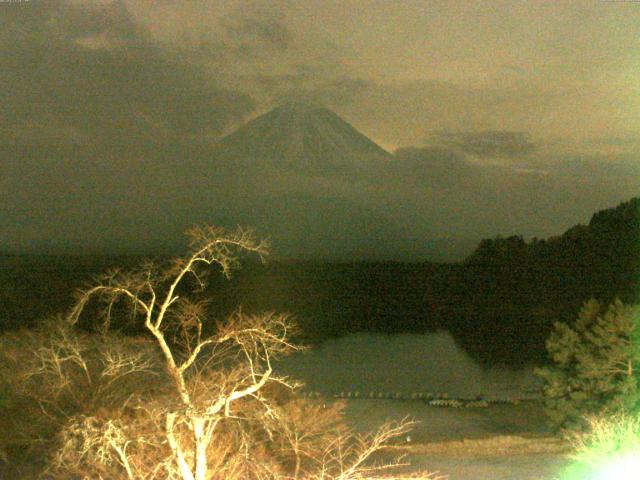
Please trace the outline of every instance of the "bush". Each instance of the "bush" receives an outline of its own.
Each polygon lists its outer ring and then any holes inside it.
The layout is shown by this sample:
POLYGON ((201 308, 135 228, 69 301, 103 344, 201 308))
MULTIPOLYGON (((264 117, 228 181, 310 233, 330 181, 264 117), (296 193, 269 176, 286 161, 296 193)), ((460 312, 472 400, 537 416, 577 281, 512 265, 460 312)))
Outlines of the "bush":
POLYGON ((4 451, 6 476, 10 478, 30 478, 34 475, 27 472, 42 467, 32 460, 49 457, 55 447, 56 436, 75 416, 92 416, 115 405, 124 406, 135 391, 141 394, 162 384, 163 371, 158 366, 159 354, 148 339, 126 337, 113 333, 104 336, 79 332, 60 318, 45 321, 38 329, 3 333, 0 337, 0 385, 3 391, 0 420, 0 451, 4 451), (30 464, 27 471, 23 464, 30 464))
POLYGON ((587 426, 584 419, 589 416, 602 413, 611 414, 636 411, 640 397, 638 389, 638 379, 640 363, 640 331, 637 327, 639 310, 637 306, 630 306, 616 300, 605 309, 597 300, 590 300, 584 304, 574 325, 570 326, 564 323, 556 323, 553 331, 546 343, 546 347, 553 365, 535 371, 544 380, 543 393, 546 412, 552 425, 558 429, 580 429, 587 426))

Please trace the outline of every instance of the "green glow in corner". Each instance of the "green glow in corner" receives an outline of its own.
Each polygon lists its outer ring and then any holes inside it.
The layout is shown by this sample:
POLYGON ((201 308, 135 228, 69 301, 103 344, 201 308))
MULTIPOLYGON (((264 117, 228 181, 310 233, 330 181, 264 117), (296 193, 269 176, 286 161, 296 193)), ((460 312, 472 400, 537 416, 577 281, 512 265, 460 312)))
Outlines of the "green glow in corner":
POLYGON ((595 476, 592 476, 593 480, 625 480, 638 479, 640 476, 640 455, 636 454, 637 455, 629 455, 612 461, 607 463, 600 468, 596 470, 595 476))
POLYGON ((637 452, 602 460, 596 464, 586 464, 579 462, 568 467, 560 478, 560 480, 638 480, 640 477, 640 452, 637 452))
POLYGON ((589 419, 590 427, 590 433, 575 436, 572 440, 575 451, 572 456, 575 462, 567 468, 560 480, 636 480, 640 478, 640 417, 636 415, 619 414, 610 416, 600 416, 589 419))

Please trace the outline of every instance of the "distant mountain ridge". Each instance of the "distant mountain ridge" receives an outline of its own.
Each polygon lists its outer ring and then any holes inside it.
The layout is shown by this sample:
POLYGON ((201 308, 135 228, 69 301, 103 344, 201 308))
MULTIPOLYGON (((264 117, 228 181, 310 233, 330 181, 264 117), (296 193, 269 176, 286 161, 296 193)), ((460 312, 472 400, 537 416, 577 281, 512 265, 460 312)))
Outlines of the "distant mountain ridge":
MULTIPOLYGON (((239 225, 254 228, 260 237, 271 239, 273 258, 340 260, 460 261, 471 253, 480 240, 501 231, 535 235, 545 223, 556 225, 545 232, 557 232, 576 222, 572 193, 581 195, 577 205, 592 193, 582 184, 575 192, 564 187, 563 179, 514 174, 501 181, 499 175, 509 170, 476 166, 457 153, 437 147, 407 149, 391 154, 329 109, 310 103, 289 102, 253 119, 215 144, 188 136, 177 142, 146 144, 104 146, 97 151, 87 145, 25 145, 15 149, 0 145, 0 155, 12 160, 1 182, 0 195, 9 208, 4 209, 0 231, 0 248, 8 253, 80 253, 144 254, 182 251, 185 230, 196 224, 213 224, 232 229, 239 225)), ((550 240, 536 247, 542 252, 557 244, 550 240)), ((582 226, 571 233, 583 239, 582 226)), ((601 200, 590 200, 590 204, 601 205, 601 200)))

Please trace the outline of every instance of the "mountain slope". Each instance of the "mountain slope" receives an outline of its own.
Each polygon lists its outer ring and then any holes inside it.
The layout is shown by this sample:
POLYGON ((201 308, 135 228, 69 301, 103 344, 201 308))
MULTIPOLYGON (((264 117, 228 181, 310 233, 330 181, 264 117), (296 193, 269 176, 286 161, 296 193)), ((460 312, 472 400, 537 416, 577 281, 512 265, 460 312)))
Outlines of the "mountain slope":
POLYGON ((381 191, 381 170, 393 163, 394 157, 330 110, 313 104, 295 102, 280 106, 254 119, 223 139, 215 147, 215 173, 225 171, 225 217, 231 221, 250 225, 273 240, 275 254, 289 258, 397 258, 415 249, 405 225, 396 219, 381 191))
POLYGON ((256 166, 267 166, 284 168, 290 171, 327 175, 364 167, 374 162, 386 162, 392 159, 391 155, 333 112, 323 107, 302 103, 289 103, 276 108, 256 118, 220 141, 217 150, 224 157, 256 166))

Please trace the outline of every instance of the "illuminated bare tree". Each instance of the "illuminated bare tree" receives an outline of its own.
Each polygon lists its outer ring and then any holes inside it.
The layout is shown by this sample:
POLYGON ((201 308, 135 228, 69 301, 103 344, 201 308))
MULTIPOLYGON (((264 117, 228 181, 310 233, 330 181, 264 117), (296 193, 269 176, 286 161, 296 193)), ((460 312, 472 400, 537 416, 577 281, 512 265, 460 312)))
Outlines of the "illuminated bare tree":
MULTIPOLYGON (((97 296, 106 304, 104 320, 107 327, 111 321, 111 314, 114 304, 123 296, 131 301, 134 314, 140 314, 146 328, 153 336, 163 355, 166 369, 172 380, 179 406, 166 413, 165 422, 166 438, 181 478, 185 480, 206 480, 208 473, 207 450, 215 430, 222 418, 232 416, 234 403, 246 397, 252 397, 269 405, 259 392, 270 381, 288 385, 285 379, 273 376, 271 357, 297 348, 287 341, 292 324, 285 315, 246 316, 237 314, 224 324, 219 324, 215 332, 208 336, 204 334, 206 313, 205 304, 181 297, 177 291, 189 276, 202 288, 206 285, 206 272, 200 267, 218 265, 226 276, 237 266, 237 251, 250 251, 262 256, 266 253, 265 244, 256 242, 249 232, 240 230, 232 234, 208 226, 189 231, 191 253, 188 257, 179 259, 165 269, 158 269, 154 264, 147 264, 132 273, 111 272, 100 279, 97 284, 81 292, 69 316, 72 323, 77 322, 88 301, 97 296), (202 394, 207 363, 222 362, 232 356, 244 357, 243 368, 236 368, 232 376, 218 383, 216 390, 202 394), (177 430, 188 429, 191 439, 184 435, 177 430)), ((130 466, 124 465, 129 477, 133 476, 130 466)))
MULTIPOLYGON (((406 422, 385 426, 371 437, 358 437, 335 425, 339 417, 336 410, 313 407, 300 399, 281 403, 273 391, 292 392, 296 385, 288 379, 274 374, 272 358, 300 349, 289 341, 294 325, 288 316, 275 314, 247 315, 239 311, 223 322, 214 322, 207 316, 207 302, 188 297, 193 288, 203 290, 207 284, 207 273, 216 267, 227 277, 238 264, 238 254, 248 252, 263 257, 267 248, 244 229, 231 234, 210 226, 189 231, 191 253, 164 266, 149 263, 129 272, 113 271, 98 278, 96 283, 81 291, 68 317, 72 324, 77 323, 94 298, 103 306, 101 330, 108 333, 116 311, 122 312, 122 300, 128 301, 130 319, 142 323, 159 348, 170 386, 127 400, 127 410, 121 409, 116 414, 82 414, 72 417, 59 436, 59 446, 48 474, 53 478, 66 478, 64 472, 99 478, 111 478, 116 468, 119 476, 134 480, 168 479, 186 480, 237 479, 290 479, 307 478, 351 480, 368 478, 385 467, 366 463, 390 438, 404 433, 410 425, 406 422)), ((80 354, 74 363, 82 374, 84 364, 80 354)), ((127 365, 127 369, 139 370, 138 365, 127 365)))

